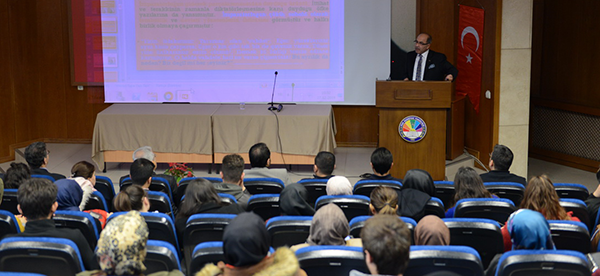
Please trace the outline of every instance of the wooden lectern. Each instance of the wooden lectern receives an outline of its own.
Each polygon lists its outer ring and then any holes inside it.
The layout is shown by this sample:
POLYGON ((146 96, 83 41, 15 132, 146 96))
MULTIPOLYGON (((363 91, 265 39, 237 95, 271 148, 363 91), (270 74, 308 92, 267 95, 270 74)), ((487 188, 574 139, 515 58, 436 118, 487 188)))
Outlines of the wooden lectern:
POLYGON ((428 81, 424 82, 404 81, 376 81, 376 106, 379 110, 379 146, 388 148, 392 152, 394 159, 394 165, 390 171, 394 177, 403 178, 409 169, 422 169, 428 171, 435 180, 445 180, 446 132, 446 119, 447 111, 451 107, 452 91, 452 83, 445 81, 428 81), (401 136, 400 132, 404 130, 403 135, 410 138, 423 132, 408 132, 408 121, 401 126, 401 122, 408 116, 417 116, 425 122, 426 128, 425 135, 417 142, 406 142, 401 136))

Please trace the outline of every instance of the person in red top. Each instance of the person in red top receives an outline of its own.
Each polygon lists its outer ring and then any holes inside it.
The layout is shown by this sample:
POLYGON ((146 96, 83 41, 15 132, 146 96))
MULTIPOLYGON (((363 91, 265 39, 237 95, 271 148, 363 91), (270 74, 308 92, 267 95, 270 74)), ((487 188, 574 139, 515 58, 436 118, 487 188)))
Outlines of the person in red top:
MULTIPOLYGON (((546 175, 542 175, 531 178, 525 190, 523 199, 520 206, 521 209, 528 209, 537 211, 543 214, 546 220, 567 220, 580 222, 579 218, 573 216, 572 212, 567 212, 560 204, 560 199, 551 180, 546 175)), ((512 246, 511 240, 505 225, 502 229, 502 235, 503 233, 505 251, 509 251, 512 246)))

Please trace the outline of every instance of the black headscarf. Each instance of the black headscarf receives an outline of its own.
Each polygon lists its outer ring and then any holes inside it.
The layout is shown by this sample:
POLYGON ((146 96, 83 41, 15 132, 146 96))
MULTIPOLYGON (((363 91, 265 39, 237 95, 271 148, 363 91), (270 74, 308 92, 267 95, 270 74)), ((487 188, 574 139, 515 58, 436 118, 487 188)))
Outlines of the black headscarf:
POLYGON ((406 174, 402 183, 403 188, 409 188, 413 189, 418 190, 427 194, 432 197, 435 196, 435 187, 434 182, 431 176, 427 171, 419 169, 410 169, 406 174))
POLYGON ((242 267, 256 264, 262 261, 267 255, 269 251, 271 241, 270 236, 265 226, 265 222, 257 215, 251 212, 247 212, 239 215, 234 218, 224 230, 223 239, 223 246, 225 263, 237 267, 242 267))
POLYGON ((307 202, 308 194, 308 190, 301 184, 295 183, 286 186, 282 191, 280 195, 279 205, 281 214, 291 216, 313 216, 315 213, 314 208, 307 202))

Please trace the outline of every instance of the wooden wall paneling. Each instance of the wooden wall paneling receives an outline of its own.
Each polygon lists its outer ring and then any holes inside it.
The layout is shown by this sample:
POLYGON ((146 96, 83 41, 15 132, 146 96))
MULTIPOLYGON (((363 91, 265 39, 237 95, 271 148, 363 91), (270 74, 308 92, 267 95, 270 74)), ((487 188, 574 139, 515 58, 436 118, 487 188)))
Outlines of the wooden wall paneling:
POLYGON ((2 108, 0 108, 0 128, 1 132, 0 137, 0 156, 4 156, 9 155, 9 145, 15 143, 15 116, 14 103, 12 67, 14 55, 12 55, 11 30, 9 27, 10 17, 8 0, 0 0, 0 38, 0 59, 4 65, 0 67, 0 99, 2 99, 2 108))
POLYGON ((378 140, 378 109, 374 106, 333 106, 337 131, 335 138, 338 146, 351 147, 373 147, 377 146, 378 140))
POLYGON ((29 141, 37 138, 37 128, 47 122, 46 116, 36 110, 49 108, 41 98, 40 100, 38 93, 40 87, 38 75, 40 69, 38 65, 38 52, 37 47, 41 46, 37 40, 37 26, 38 20, 36 10, 38 1, 8 1, 11 55, 11 60, 10 69, 12 73, 15 117, 15 129, 16 141, 29 141))
POLYGON ((431 49, 438 52, 445 54, 450 62, 455 64, 456 42, 456 33, 457 31, 455 27, 454 10, 456 10, 457 6, 454 1, 442 0, 417 0, 417 28, 416 33, 425 32, 429 33, 432 37, 431 49))
POLYGON ((67 128, 66 115, 71 106, 67 104, 65 93, 67 86, 65 86, 65 72, 69 71, 68 61, 69 57, 65 49, 68 49, 68 34, 63 27, 64 23, 68 18, 61 2, 67 2, 62 0, 45 0, 43 1, 37 1, 36 11, 38 20, 37 25, 37 35, 38 39, 36 45, 30 45, 38 51, 39 83, 40 87, 36 92, 38 98, 42 100, 45 108, 36 109, 40 117, 43 116, 45 123, 40 125, 37 131, 37 138, 56 138, 67 137, 67 128))

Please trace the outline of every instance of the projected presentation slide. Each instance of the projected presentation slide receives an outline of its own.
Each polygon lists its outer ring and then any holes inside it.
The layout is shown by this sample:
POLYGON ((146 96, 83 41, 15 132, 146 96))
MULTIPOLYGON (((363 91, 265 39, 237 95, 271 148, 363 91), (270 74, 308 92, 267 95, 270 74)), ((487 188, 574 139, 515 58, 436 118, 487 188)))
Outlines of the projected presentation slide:
POLYGON ((101 0, 102 34, 105 96, 106 102, 181 102, 208 103, 269 102, 275 87, 274 102, 344 102, 344 1, 289 1, 283 0, 261 1, 237 0, 101 0))

